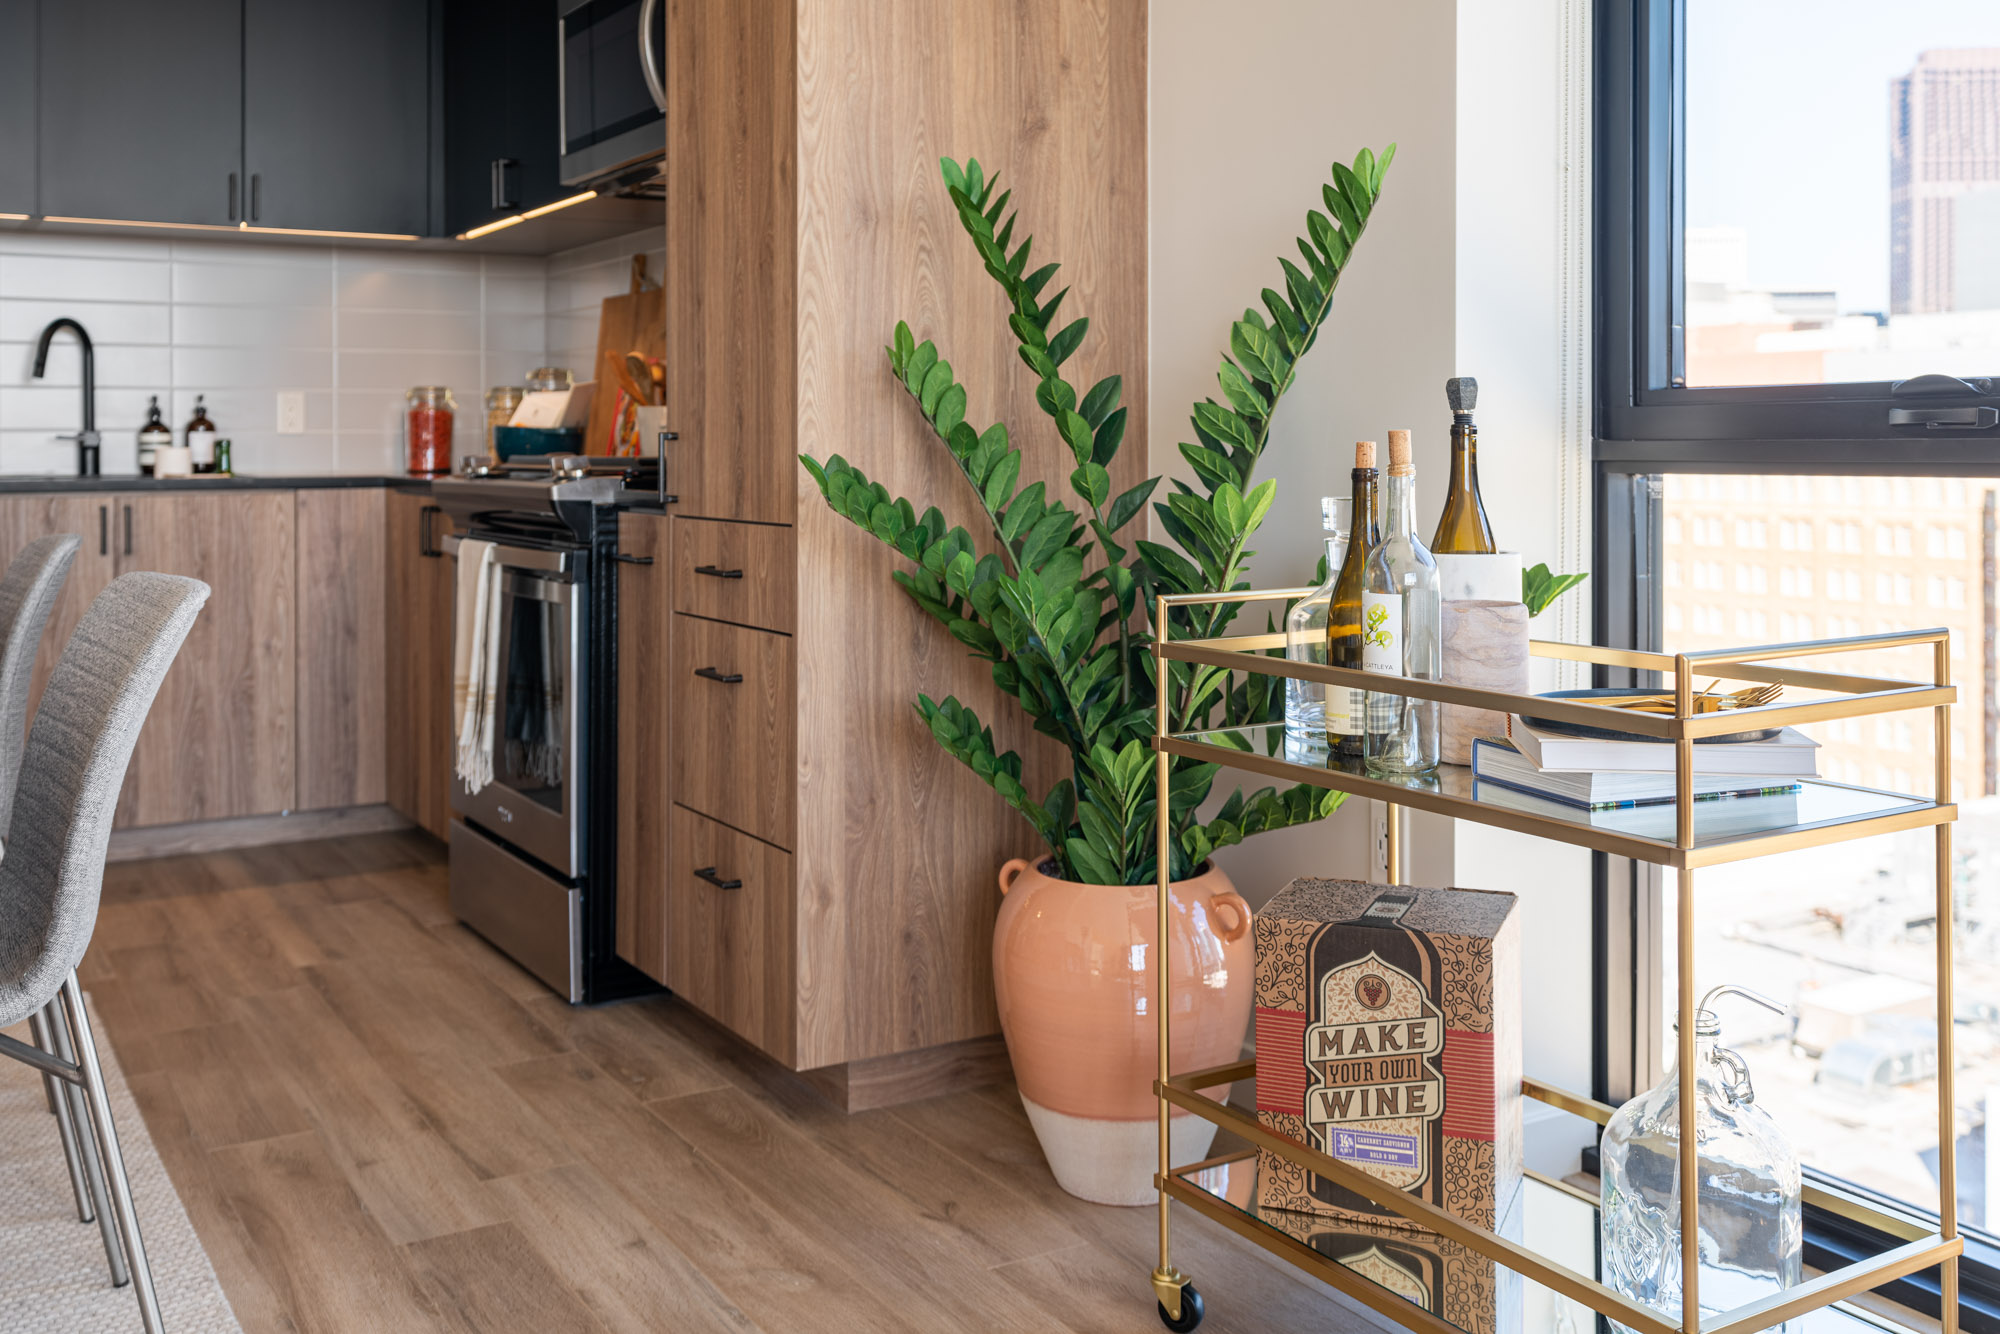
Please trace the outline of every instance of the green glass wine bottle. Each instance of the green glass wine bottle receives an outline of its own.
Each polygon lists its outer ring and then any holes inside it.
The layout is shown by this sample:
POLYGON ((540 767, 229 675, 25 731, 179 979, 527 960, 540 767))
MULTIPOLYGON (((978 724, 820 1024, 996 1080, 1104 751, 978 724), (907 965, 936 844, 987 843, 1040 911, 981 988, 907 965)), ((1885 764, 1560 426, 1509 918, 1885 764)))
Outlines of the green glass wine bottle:
MULTIPOLYGON (((1363 670, 1362 607, 1367 557, 1379 541, 1377 445, 1371 440, 1355 444, 1355 465, 1351 473, 1353 492, 1350 534, 1346 553, 1335 585, 1328 620, 1328 665, 1356 671, 1363 670)), ((1367 691, 1328 685, 1326 692, 1325 713, 1328 746, 1336 757, 1356 761, 1364 759, 1367 691)))
POLYGON ((1479 491, 1476 453, 1477 429, 1471 418, 1477 395, 1477 381, 1469 376, 1447 380, 1447 399, 1452 412, 1450 475, 1444 507, 1429 549, 1435 554, 1482 554, 1498 551, 1479 491))

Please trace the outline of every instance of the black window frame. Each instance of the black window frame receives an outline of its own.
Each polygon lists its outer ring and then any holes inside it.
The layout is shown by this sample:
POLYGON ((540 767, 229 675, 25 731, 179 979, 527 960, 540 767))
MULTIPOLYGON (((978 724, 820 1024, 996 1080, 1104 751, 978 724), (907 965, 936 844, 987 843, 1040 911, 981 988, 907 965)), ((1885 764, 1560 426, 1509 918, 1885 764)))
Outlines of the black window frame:
MULTIPOLYGON (((2000 477, 2000 428, 1948 429, 1888 425, 1889 409, 1896 407, 2000 407, 2000 372, 1965 380, 1972 391, 1912 398, 1894 395, 1894 382, 1691 389, 1678 383, 1683 301, 1685 0, 1596 0, 1594 8, 1594 570, 1595 638, 1601 645, 1661 651, 1659 478, 1664 473, 2000 477)), ((1617 1007, 1611 989, 1640 985, 1638 966, 1620 966, 1613 941, 1635 901, 1629 864, 1598 856, 1594 882, 1595 1094, 1611 1097, 1614 1071, 1632 1059, 1632 1034, 1611 1031, 1609 1012, 1634 1013, 1630 995, 1617 1007)), ((1970 1334, 2000 1334, 2000 1245, 1985 1231, 1960 1225, 1967 1245, 1960 1269, 1960 1324, 1970 1334)), ((1804 1257, 1810 1266, 1828 1268, 1889 1249, 1898 1240, 1832 1210, 1807 1207, 1804 1257)), ((1933 1269, 1876 1289, 1878 1295, 1935 1318, 1940 1312, 1939 1273, 1933 1269)), ((1808 1178, 1849 1198, 1924 1213, 1809 1169, 1808 1178)), ((1598 684, 1630 684, 1630 674, 1598 669, 1598 684)))

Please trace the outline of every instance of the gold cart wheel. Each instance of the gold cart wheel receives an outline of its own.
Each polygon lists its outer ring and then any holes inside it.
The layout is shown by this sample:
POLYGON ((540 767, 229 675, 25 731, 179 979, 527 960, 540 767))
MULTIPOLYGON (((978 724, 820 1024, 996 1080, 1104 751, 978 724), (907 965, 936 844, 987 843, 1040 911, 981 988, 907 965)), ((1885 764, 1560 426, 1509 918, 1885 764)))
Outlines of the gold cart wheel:
POLYGON ((1185 1283, 1181 1289, 1181 1310, 1178 1318, 1171 1316, 1165 1304, 1158 1304, 1158 1311, 1162 1324, 1168 1329, 1180 1334, 1195 1330, 1203 1320, 1205 1309, 1202 1297, 1192 1283, 1185 1283))

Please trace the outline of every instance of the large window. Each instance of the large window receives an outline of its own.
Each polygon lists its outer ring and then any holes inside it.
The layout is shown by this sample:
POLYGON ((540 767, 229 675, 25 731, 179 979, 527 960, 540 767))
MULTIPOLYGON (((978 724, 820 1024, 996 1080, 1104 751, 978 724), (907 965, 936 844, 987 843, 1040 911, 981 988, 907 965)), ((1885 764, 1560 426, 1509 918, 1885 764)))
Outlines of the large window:
MULTIPOLYGON (((1597 629, 1604 643, 1651 649, 1694 650, 1948 626, 1960 699, 1951 736, 1951 797, 1962 804, 1955 859, 1958 1201, 1969 1239, 1962 1319, 1970 1330, 2000 1329, 2000 1139, 1987 1151, 1988 1101, 2000 1137, 2000 682, 1996 683, 1995 536, 2000 480, 2000 5, 1988 0, 1599 0, 1597 16, 1597 629)), ((1782 1020, 1732 1004, 1722 1021, 1756 1074, 1760 1099, 1789 1129, 1817 1180, 1930 1212, 1937 1204, 1934 843, 1914 833, 1701 872, 1694 881, 1698 982, 1757 986, 1789 1007, 1782 1020)), ((1672 1046, 1674 877, 1607 862, 1601 880, 1598 961, 1609 1014, 1598 1092, 1616 1098, 1656 1078, 1672 1046)), ((1817 725, 1824 778, 1928 796, 1934 772, 1930 721, 1913 715, 1817 725)), ((1808 1262, 1870 1246, 1837 1216, 1808 1213, 1808 1262)), ((1856 657, 1855 671, 1917 679, 1929 674, 1920 653, 1856 657)), ((1892 1295, 1925 1306, 1927 1280, 1916 1278, 1892 1295)))

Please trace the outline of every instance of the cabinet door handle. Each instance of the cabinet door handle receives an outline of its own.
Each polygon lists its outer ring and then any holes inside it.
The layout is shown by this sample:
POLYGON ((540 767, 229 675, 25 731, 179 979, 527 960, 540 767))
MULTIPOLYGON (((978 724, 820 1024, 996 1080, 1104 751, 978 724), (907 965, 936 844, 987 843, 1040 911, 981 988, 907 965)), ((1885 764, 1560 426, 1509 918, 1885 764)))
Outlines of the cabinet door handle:
POLYGON ((616 560, 625 563, 646 566, 652 566, 655 562, 655 558, 651 556, 638 556, 620 552, 615 554, 616 560))
POLYGON ((238 173, 232 171, 228 176, 228 208, 227 217, 229 221, 237 221, 239 212, 239 180, 238 173))
POLYGON ((123 507, 123 554, 128 557, 132 555, 133 546, 132 537, 132 514, 133 508, 129 503, 123 507))
POLYGON ((693 874, 719 889, 728 890, 740 889, 743 882, 739 879, 725 879, 718 875, 716 866, 695 868, 693 874))
POLYGON ((726 569, 713 565, 696 566, 694 572, 698 574, 721 579, 739 580, 744 577, 744 572, 740 569, 726 569))
POLYGON ((259 221, 261 216, 261 173, 251 173, 250 178, 249 207, 249 218, 253 223, 259 221))
POLYGON ((518 160, 506 157, 494 159, 491 163, 491 208, 495 210, 513 209, 519 206, 519 200, 515 198, 511 186, 510 172, 521 164, 518 160))
POLYGON ((100 505, 100 556, 109 556, 108 533, 108 505, 100 505))
POLYGON ((420 556, 428 558, 442 558, 443 552, 434 541, 435 527, 435 516, 443 512, 440 506, 426 505, 420 509, 420 556))
POLYGON ((740 684, 744 679, 741 673, 724 673, 713 667, 696 668, 695 675, 724 684, 740 684))

